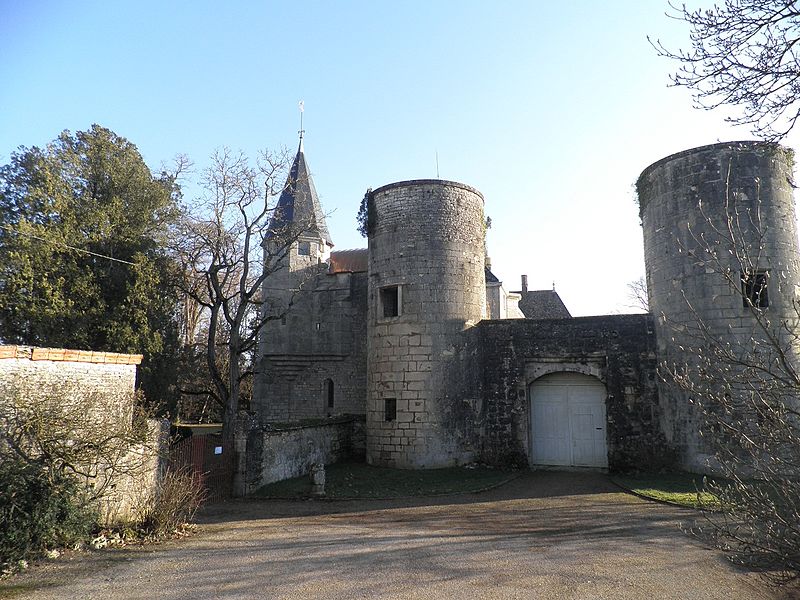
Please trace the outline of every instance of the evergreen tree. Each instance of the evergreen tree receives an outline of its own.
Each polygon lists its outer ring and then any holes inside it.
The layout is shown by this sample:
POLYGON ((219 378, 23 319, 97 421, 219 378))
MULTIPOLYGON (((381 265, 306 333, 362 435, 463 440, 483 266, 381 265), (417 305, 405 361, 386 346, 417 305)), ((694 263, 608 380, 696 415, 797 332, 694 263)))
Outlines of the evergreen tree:
POLYGON ((66 131, 45 148, 20 148, 0 170, 0 337, 6 343, 146 354, 142 372, 145 393, 158 390, 163 397, 163 387, 153 380, 165 377, 166 357, 175 351, 177 344, 173 264, 166 250, 170 227, 177 217, 180 193, 173 174, 153 175, 133 143, 95 124, 88 131, 73 133, 66 131))

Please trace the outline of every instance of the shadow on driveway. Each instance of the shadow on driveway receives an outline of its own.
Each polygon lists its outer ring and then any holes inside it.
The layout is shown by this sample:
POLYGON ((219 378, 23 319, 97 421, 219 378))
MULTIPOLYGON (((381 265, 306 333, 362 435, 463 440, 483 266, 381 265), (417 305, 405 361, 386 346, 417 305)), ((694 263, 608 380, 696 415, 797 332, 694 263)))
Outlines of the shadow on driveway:
POLYGON ((199 523, 220 523, 231 520, 282 518, 289 516, 359 512, 393 508, 468 504, 502 500, 537 499, 616 493, 621 491, 606 474, 591 472, 560 472, 558 471, 524 471, 519 477, 490 490, 482 492, 381 499, 336 500, 330 499, 277 499, 254 497, 228 500, 209 504, 200 511, 198 518, 199 523))
POLYGON ((39 598, 166 599, 191 598, 322 598, 331 599, 376 598, 437 599, 446 598, 646 598, 761 599, 782 597, 751 574, 735 570, 715 551, 709 550, 680 530, 681 521, 695 518, 696 512, 646 502, 619 491, 605 475, 590 473, 530 472, 499 488, 484 493, 392 500, 314 501, 242 500, 206 507, 198 536, 149 551, 122 553, 118 564, 57 583, 34 597, 39 598))

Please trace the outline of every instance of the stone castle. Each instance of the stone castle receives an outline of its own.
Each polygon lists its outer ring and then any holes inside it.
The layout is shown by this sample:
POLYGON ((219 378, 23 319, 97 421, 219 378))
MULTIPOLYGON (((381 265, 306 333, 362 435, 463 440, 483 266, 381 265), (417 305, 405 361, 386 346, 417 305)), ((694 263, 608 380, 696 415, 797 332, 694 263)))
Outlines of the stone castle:
POLYGON ((717 144, 674 154, 646 168, 637 182, 651 313, 572 318, 554 290, 528 291, 524 275, 520 291, 508 292, 492 273, 486 257, 484 199, 479 191, 461 183, 439 180, 414 180, 388 184, 368 193, 368 249, 336 251, 308 168, 301 140, 284 192, 280 198, 265 243, 265 256, 271 256, 283 230, 302 231, 280 266, 263 284, 264 309, 278 316, 261 333, 252 409, 263 424, 348 414, 365 415, 368 463, 403 468, 432 468, 479 461, 487 463, 622 470, 646 464, 705 470, 709 457, 688 399, 658 376, 658 365, 690 360, 680 335, 699 321, 723 339, 739 344, 754 328, 741 292, 705 262, 700 240, 719 244, 718 235, 730 222, 732 205, 760 212, 768 231, 749 231, 761 246, 757 265, 742 276, 742 286, 758 285, 760 310, 771 311, 774 323, 796 320, 793 303, 800 273, 791 179, 791 153, 772 143, 740 142, 717 144))

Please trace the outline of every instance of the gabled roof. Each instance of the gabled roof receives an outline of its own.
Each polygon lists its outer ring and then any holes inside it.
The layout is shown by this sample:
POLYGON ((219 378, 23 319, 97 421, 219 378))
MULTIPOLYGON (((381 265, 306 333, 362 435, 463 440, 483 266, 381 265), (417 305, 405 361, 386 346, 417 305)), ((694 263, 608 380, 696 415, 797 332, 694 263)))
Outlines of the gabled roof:
POLYGON ((304 235, 322 238, 329 246, 333 245, 325 220, 311 174, 304 155, 302 139, 285 185, 277 204, 268 228, 267 238, 282 232, 292 231, 294 235, 299 230, 304 235))
POLYGON ((485 279, 486 283, 500 283, 499 279, 494 275, 490 269, 490 268, 486 267, 485 270, 485 279))
POLYGON ((521 299, 518 304, 519 308, 527 319, 533 319, 571 318, 571 315, 558 294, 555 290, 534 290, 532 291, 523 291, 513 292, 521 294, 521 299))

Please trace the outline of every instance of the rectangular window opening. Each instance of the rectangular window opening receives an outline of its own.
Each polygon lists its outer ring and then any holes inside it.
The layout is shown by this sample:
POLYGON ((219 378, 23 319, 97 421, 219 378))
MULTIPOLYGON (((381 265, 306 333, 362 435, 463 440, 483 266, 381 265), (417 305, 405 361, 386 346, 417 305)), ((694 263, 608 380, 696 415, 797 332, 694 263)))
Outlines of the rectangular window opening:
POLYGON ((310 256, 311 252, 311 243, 306 241, 299 241, 298 244, 298 255, 305 256, 310 256))
POLYGON ((399 286, 388 286, 380 289, 380 301, 382 308, 382 314, 384 318, 396 317, 400 315, 401 301, 401 292, 399 286))
POLYGON ((746 307, 752 306, 756 308, 765 308, 769 306, 768 285, 768 270, 753 270, 751 271, 743 271, 741 274, 743 306, 746 307))
POLYGON ((392 422, 396 420, 397 409, 396 408, 396 399, 392 398, 388 398, 384 400, 384 422, 392 422))

